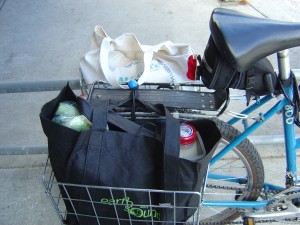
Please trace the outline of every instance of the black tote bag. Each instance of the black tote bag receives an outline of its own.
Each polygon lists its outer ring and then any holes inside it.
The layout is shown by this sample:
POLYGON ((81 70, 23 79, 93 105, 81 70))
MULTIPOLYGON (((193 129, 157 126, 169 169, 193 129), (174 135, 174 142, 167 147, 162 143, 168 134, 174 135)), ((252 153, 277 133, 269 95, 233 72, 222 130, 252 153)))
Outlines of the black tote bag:
MULTIPOLYGON (((191 121, 207 140, 203 140, 206 153, 204 158, 196 162, 179 158, 179 123, 163 105, 152 105, 148 103, 137 101, 144 107, 159 114, 166 119, 156 121, 155 129, 148 129, 147 122, 141 121, 136 123, 120 116, 111 111, 111 107, 108 101, 98 101, 96 105, 91 105, 85 101, 75 96, 70 88, 66 86, 57 98, 44 105, 40 115, 44 131, 48 138, 49 155, 54 174, 58 181, 67 183, 114 187, 184 191, 199 191, 207 171, 207 167, 213 153, 214 147, 220 138, 220 133, 213 122, 206 120, 191 121), (93 126, 90 131, 78 132, 54 123, 51 120, 58 103, 63 100, 70 100, 77 101, 81 111, 86 117, 92 121, 93 126)), ((150 197, 145 193, 132 193, 128 196, 124 196, 124 192, 116 190, 113 194, 108 190, 100 190, 96 188, 88 191, 84 188, 76 187, 70 187, 61 190, 62 196, 78 200, 71 203, 65 198, 65 203, 68 211, 67 224, 113 224, 118 224, 116 220, 109 219, 118 217, 122 224, 130 224, 127 219, 132 219, 134 224, 151 224, 150 220, 155 220, 154 224, 167 224, 162 221, 170 221, 174 216, 173 210, 151 208, 151 214, 140 216, 130 210, 133 205, 145 209, 144 205, 155 205, 172 203, 170 194, 157 194, 150 197), (109 203, 116 202, 123 203, 116 206, 109 203)), ((176 198, 176 203, 187 207, 200 201, 198 199, 187 194, 176 198)), ((192 215, 196 210, 187 209, 177 210, 175 215, 176 221, 184 221, 192 215)))
POLYGON ((53 122, 52 119, 55 115, 55 111, 56 111, 58 107, 60 102, 67 101, 75 101, 80 105, 80 109, 83 114, 86 114, 83 111, 90 108, 88 103, 76 96, 69 86, 68 83, 60 92, 58 96, 52 100, 44 104, 41 110, 40 115, 41 124, 44 132, 47 137, 48 143, 48 152, 51 163, 52 169, 54 173, 55 177, 58 182, 64 182, 66 168, 68 159, 73 150, 75 144, 77 140, 80 133, 72 129, 63 126, 53 122))

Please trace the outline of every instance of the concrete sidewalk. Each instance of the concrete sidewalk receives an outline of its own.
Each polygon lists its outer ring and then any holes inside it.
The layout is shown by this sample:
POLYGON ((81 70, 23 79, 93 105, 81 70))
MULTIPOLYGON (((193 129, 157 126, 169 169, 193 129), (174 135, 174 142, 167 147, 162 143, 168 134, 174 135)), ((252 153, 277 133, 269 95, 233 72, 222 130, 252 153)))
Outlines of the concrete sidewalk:
MULTIPOLYGON (((155 44, 168 40, 178 43, 189 43, 196 53, 203 54, 209 35, 208 23, 212 10, 217 7, 230 8, 253 15, 289 21, 300 21, 300 2, 296 0, 249 0, 249 4, 241 5, 235 2, 230 2, 195 0, 186 1, 174 0, 160 1, 156 0, 148 1, 144 0, 134 1, 103 0, 61 1, 46 0, 44 1, 0 0, 0 82, 59 80, 68 80, 79 79, 79 59, 88 49, 92 31, 95 25, 102 25, 111 37, 115 37, 127 32, 135 33, 142 44, 155 44)), ((59 220, 47 199, 43 191, 41 183, 41 174, 46 155, 0 155, 0 225, 48 225, 59 224, 59 220)), ((57 92, 2 94, 0 102, 1 125, 0 134, 0 145, 8 148, 32 146, 43 146, 47 144, 45 136, 42 131, 38 116, 40 109, 43 104, 56 96, 57 92)), ((276 174, 277 165, 284 165, 284 161, 281 157, 275 160, 268 158, 273 152, 273 146, 257 146, 263 152, 268 152, 265 165, 270 174, 276 174)), ((300 68, 300 52, 298 47, 290 51, 292 67, 300 68)), ((281 129, 274 121, 261 133, 281 134, 281 129)), ((279 146, 279 155, 283 154, 279 146)))

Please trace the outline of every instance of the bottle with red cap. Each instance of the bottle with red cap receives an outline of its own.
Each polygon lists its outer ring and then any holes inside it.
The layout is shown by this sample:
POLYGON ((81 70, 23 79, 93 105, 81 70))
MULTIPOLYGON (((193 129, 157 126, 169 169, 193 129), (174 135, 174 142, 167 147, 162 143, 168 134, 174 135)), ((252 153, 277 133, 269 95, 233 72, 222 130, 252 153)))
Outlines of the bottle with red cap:
POLYGON ((183 158, 188 159, 194 161, 200 159, 203 154, 204 153, 202 148, 201 147, 200 138, 198 133, 194 126, 192 124, 184 122, 185 123, 181 123, 180 128, 180 158, 183 158))

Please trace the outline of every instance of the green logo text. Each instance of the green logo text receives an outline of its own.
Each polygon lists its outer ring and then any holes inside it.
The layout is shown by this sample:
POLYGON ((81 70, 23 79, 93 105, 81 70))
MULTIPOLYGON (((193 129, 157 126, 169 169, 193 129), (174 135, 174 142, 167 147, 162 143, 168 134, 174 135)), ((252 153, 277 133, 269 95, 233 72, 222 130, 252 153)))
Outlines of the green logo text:
POLYGON ((131 201, 129 197, 117 199, 115 199, 101 198, 100 203, 104 204, 120 206, 125 206, 123 210, 127 212, 131 215, 138 218, 142 218, 146 219, 151 218, 158 220, 160 220, 160 212, 157 210, 148 206, 139 206, 134 204, 133 201, 131 201))

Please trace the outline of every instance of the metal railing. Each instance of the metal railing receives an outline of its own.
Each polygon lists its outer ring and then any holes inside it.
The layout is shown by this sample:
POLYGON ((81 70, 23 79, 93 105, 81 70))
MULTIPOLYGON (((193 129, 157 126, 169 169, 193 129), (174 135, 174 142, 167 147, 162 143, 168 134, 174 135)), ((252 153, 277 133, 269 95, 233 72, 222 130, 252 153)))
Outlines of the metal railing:
POLYGON ((68 81, 73 90, 74 89, 78 89, 77 90, 81 88, 80 82, 79 78, 75 80, 58 80, 40 81, 20 82, 6 82, 0 83, 0 94, 14 93, 29 92, 33 92, 52 91, 57 91, 62 89, 66 84, 68 81))

